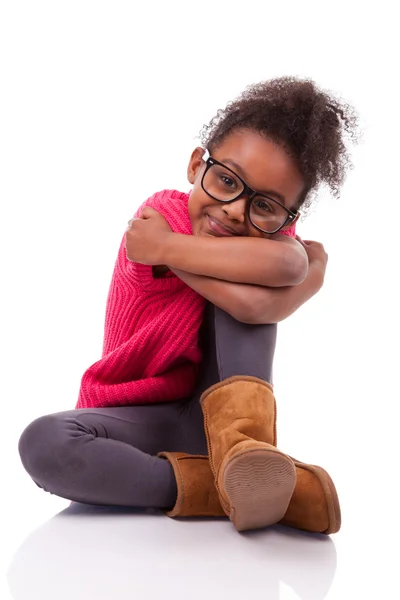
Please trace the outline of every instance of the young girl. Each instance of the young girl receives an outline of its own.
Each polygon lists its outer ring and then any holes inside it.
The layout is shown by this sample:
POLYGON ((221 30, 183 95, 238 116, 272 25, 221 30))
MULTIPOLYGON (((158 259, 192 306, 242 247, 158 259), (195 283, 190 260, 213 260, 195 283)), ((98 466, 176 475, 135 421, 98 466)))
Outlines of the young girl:
POLYGON ((41 417, 26 427, 18 444, 23 465, 40 488, 68 499, 92 504, 163 508, 172 516, 229 516, 238 530, 259 528, 278 522, 309 531, 331 534, 340 529, 340 506, 332 479, 322 468, 302 463, 277 450, 276 405, 272 385, 272 367, 278 322, 292 314, 322 287, 328 257, 321 243, 301 241, 294 232, 300 208, 309 206, 321 182, 327 184, 336 196, 350 163, 344 140, 347 133, 355 139, 356 119, 352 109, 308 80, 284 77, 253 85, 202 129, 202 146, 194 149, 188 165, 188 180, 193 186, 190 194, 165 189, 148 199, 130 222, 121 242, 108 297, 102 358, 84 373, 76 409, 41 417))

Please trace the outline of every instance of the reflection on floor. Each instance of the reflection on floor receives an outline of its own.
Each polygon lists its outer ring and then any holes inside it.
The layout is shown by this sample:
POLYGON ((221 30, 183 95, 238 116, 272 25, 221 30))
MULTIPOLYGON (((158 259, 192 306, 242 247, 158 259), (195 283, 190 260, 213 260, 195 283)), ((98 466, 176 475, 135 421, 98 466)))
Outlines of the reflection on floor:
POLYGON ((333 580, 336 568, 336 551, 332 538, 308 534, 277 526, 266 530, 238 535, 228 520, 172 520, 155 511, 140 511, 73 504, 34 531, 18 549, 9 568, 8 581, 13 600, 56 600, 151 599, 242 599, 246 597, 273 600, 298 597, 307 600, 321 600, 326 597, 333 580))

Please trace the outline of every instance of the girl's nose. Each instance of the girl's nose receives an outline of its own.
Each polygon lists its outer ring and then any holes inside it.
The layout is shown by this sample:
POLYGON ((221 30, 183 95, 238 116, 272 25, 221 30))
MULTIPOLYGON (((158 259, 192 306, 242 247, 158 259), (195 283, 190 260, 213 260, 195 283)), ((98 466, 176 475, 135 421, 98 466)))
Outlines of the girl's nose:
POLYGON ((228 204, 223 205, 223 210, 228 217, 232 220, 234 220, 238 222, 243 223, 245 219, 246 199, 242 198, 228 204))

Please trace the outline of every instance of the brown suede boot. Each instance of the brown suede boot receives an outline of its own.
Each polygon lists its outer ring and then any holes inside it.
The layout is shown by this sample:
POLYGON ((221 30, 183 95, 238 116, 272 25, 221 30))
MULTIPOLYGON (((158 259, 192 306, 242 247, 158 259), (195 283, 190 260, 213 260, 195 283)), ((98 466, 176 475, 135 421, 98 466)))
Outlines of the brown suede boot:
POLYGON ((276 407, 271 385, 260 379, 248 376, 234 376, 212 386, 202 394, 200 400, 204 414, 210 464, 221 504, 226 513, 239 531, 261 528, 278 522, 283 518, 288 508, 296 483, 296 470, 292 459, 276 449, 276 407))
POLYGON ((296 469, 296 486, 287 511, 280 524, 315 533, 333 534, 339 531, 341 526, 341 513, 339 501, 335 486, 330 476, 325 470, 318 466, 303 463, 293 458, 296 469))
MULTIPOLYGON (((308 465, 295 460, 297 477, 296 486, 286 513, 279 523, 283 525, 315 533, 331 534, 339 531, 341 522, 339 502, 334 484, 328 473, 318 466, 308 465)), ((221 517, 226 516, 225 512, 220 503, 208 457, 169 452, 161 452, 159 456, 168 459, 174 470, 177 483, 178 495, 175 507, 166 514, 171 517, 221 517)))
POLYGON ((217 491, 215 487, 213 475, 209 465, 209 461, 207 456, 191 455, 175 452, 161 452, 158 456, 169 460, 173 468, 176 479, 178 494, 176 503, 173 509, 166 514, 171 517, 181 517, 204 516, 213 517, 226 516, 224 511, 220 504, 217 491))

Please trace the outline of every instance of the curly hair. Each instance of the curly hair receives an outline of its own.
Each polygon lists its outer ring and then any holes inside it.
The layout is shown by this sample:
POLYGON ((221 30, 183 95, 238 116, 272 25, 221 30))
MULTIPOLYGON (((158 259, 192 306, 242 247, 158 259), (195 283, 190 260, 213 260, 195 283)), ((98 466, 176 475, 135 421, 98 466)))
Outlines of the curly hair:
POLYGON ((295 160, 306 183, 305 188, 298 202, 297 208, 303 207, 303 213, 310 207, 320 186, 325 184, 335 198, 340 197, 340 188, 349 169, 354 168, 345 142, 349 140, 353 143, 359 142, 358 115, 350 104, 339 99, 332 93, 320 89, 313 80, 285 76, 250 85, 234 100, 228 103, 225 109, 220 109, 208 124, 204 125, 199 134, 202 145, 212 153, 231 132, 238 130, 250 130, 256 132, 281 146, 295 160))

